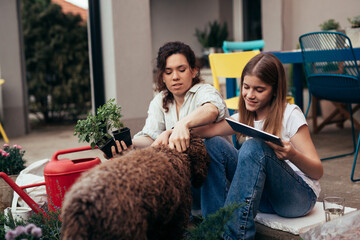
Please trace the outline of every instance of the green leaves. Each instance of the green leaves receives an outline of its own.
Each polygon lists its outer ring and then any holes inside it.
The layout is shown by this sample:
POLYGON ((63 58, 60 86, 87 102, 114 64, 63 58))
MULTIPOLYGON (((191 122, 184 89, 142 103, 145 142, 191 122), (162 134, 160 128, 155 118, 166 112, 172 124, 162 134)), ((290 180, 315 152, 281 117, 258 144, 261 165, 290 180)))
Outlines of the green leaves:
POLYGON ((116 129, 120 129, 124 126, 120 119, 122 118, 121 111, 121 107, 116 104, 114 99, 110 99, 102 106, 98 107, 96 115, 89 113, 86 119, 82 120, 78 120, 75 129, 74 135, 78 135, 79 142, 89 142, 91 147, 94 148, 97 142, 102 141, 101 144, 104 144, 106 140, 112 137, 106 130, 112 131, 116 129))
POLYGON ((203 47, 203 48, 214 47, 221 48, 223 44, 223 40, 224 41, 227 39, 228 35, 227 23, 225 22, 224 21, 223 25, 219 24, 215 19, 213 22, 209 22, 208 24, 209 30, 210 28, 209 34, 207 27, 202 31, 198 29, 195 29, 195 35, 200 43, 203 47))
POLYGON ((339 22, 337 22, 333 19, 330 19, 326 21, 319 25, 321 29, 321 30, 325 31, 330 30, 337 30, 341 27, 340 26, 339 22))
POLYGON ((17 145, 9 146, 8 144, 4 144, 4 145, 3 149, 0 149, 0 172, 4 172, 8 175, 10 175, 19 174, 24 168, 25 170, 25 161, 23 158, 25 152, 26 151, 22 150, 22 147, 17 145))
POLYGON ((28 90, 30 98, 30 111, 36 113, 41 112, 46 122, 67 119, 72 120, 76 119, 81 114, 86 114, 90 107, 91 94, 90 87, 89 61, 88 50, 87 27, 79 15, 64 14, 60 6, 55 4, 52 4, 50 0, 35 0, 31 1, 21 1, 22 25, 23 25, 26 71, 28 90))
POLYGON ((356 16, 352 18, 350 18, 346 19, 350 22, 352 28, 359 28, 360 26, 360 15, 356 16))
POLYGON ((194 229, 189 230, 190 237, 186 238, 188 240, 217 240, 222 239, 224 233, 227 229, 226 224, 231 220, 236 209, 240 208, 244 204, 236 204, 234 203, 219 209, 216 213, 209 215, 206 220, 201 223, 193 228, 194 229))

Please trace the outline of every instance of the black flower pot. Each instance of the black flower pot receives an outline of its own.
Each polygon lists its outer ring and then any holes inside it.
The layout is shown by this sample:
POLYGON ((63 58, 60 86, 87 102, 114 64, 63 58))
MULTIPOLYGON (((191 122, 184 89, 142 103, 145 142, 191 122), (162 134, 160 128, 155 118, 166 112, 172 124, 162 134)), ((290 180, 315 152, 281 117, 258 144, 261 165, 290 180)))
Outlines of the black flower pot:
POLYGON ((111 150, 111 146, 116 146, 115 140, 111 137, 112 138, 106 137, 104 137, 103 140, 97 142, 96 145, 99 149, 105 153, 108 158, 112 158, 113 156, 111 150))
POLYGON ((130 133, 130 129, 126 127, 119 130, 114 131, 112 132, 114 139, 119 141, 120 142, 121 140, 125 142, 125 143, 128 147, 132 145, 131 135, 130 133))

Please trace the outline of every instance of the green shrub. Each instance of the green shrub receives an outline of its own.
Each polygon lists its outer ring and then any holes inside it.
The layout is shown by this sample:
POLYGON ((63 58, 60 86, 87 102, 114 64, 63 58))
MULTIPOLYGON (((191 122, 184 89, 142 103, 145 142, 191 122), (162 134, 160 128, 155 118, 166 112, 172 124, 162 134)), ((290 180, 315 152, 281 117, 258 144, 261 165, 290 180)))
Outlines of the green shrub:
POLYGON ((209 215, 206 220, 197 225, 193 228, 188 230, 188 236, 184 239, 189 240, 218 240, 222 239, 224 233, 227 229, 226 225, 233 217, 234 211, 244 204, 231 204, 219 209, 216 213, 209 215))
POLYGON ((4 172, 8 175, 12 175, 19 174, 25 167, 25 161, 23 158, 25 152, 20 145, 15 145, 11 146, 7 144, 4 144, 3 149, 0 149, 0 172, 4 172))
POLYGON ((87 27, 79 15, 64 14, 60 6, 55 4, 52 4, 50 0, 35 0, 31 1, 21 1, 22 25, 23 29, 26 70, 26 76, 29 99, 29 110, 43 117, 46 122, 78 119, 78 116, 88 113, 90 106, 91 97, 90 82, 88 48, 87 27))
POLYGON ((209 32, 207 27, 202 31, 196 28, 195 31, 195 35, 202 46, 204 48, 214 47, 221 48, 223 44, 223 42, 227 39, 228 35, 228 31, 227 24, 225 21, 221 26, 216 20, 212 22, 208 22, 209 32))
POLYGON ((333 19, 330 19, 326 21, 319 25, 321 29, 321 30, 325 31, 330 30, 337 30, 341 27, 340 26, 339 22, 337 22, 333 19))

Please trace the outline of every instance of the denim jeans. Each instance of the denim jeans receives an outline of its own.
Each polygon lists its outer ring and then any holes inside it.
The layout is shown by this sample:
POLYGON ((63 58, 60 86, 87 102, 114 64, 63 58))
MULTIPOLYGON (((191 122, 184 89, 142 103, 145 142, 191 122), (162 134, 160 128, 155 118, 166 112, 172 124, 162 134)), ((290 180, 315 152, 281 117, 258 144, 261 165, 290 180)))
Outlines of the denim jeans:
POLYGON ((224 235, 224 239, 253 239, 255 236, 255 226, 254 219, 258 210, 268 213, 275 213, 283 217, 299 217, 305 215, 312 210, 316 202, 317 197, 309 186, 304 182, 302 178, 295 173, 287 163, 277 158, 273 150, 266 144, 262 141, 254 139, 250 139, 243 143, 241 147, 238 151, 224 140, 220 138, 216 137, 205 141, 209 153, 212 160, 209 170, 208 178, 202 188, 202 207, 205 213, 211 213, 226 205, 233 203, 241 204, 241 206, 236 210, 232 219, 228 224, 228 229, 224 235), (231 182, 229 190, 227 187, 226 180, 231 182))

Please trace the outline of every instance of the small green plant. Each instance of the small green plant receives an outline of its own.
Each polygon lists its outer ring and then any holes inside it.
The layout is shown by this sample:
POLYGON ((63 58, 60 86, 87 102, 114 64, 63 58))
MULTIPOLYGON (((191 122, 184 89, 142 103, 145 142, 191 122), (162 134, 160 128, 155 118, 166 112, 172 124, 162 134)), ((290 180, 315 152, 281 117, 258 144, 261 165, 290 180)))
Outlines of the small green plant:
POLYGON ((218 240, 223 238, 223 234, 227 229, 226 225, 233 217, 234 211, 244 204, 236 204, 234 203, 221 208, 215 213, 208 216, 206 220, 197 225, 193 228, 188 230, 189 236, 184 239, 188 240, 218 240))
POLYGON ((97 115, 100 119, 102 121, 106 122, 107 126, 106 126, 108 130, 120 129, 124 127, 123 123, 120 120, 122 116, 121 113, 121 106, 116 105, 115 103, 115 99, 110 99, 107 103, 102 106, 99 107, 97 111, 97 115))
POLYGON ((360 26, 360 15, 356 16, 352 18, 348 18, 348 20, 350 23, 352 28, 359 28, 360 26))
POLYGON ((200 30, 196 28, 195 31, 195 35, 202 46, 203 48, 207 48, 212 47, 221 48, 223 44, 223 40, 224 42, 226 40, 228 36, 228 31, 227 24, 225 21, 221 26, 215 19, 213 22, 209 22, 208 24, 203 31, 200 30), (209 30, 208 32, 208 28, 209 26, 209 30))
POLYGON ((337 23, 334 19, 330 19, 326 21, 319 25, 321 29, 321 30, 325 31, 330 30, 336 30, 340 29, 340 25, 338 21, 337 23))
POLYGON ((9 175, 19 174, 25 167, 25 161, 23 158, 25 152, 20 145, 15 145, 11 146, 7 144, 3 144, 3 149, 0 149, 0 172, 3 172, 9 175))
POLYGON ((123 123, 121 121, 121 107, 116 105, 115 99, 109 99, 104 105, 99 107, 96 115, 89 113, 86 119, 82 120, 78 120, 75 129, 74 135, 78 135, 79 142, 89 142, 91 147, 95 148, 96 143, 105 144, 106 140, 112 137, 106 130, 111 130, 120 129, 123 127, 123 123))

